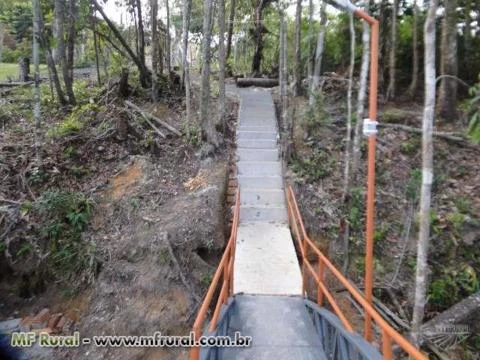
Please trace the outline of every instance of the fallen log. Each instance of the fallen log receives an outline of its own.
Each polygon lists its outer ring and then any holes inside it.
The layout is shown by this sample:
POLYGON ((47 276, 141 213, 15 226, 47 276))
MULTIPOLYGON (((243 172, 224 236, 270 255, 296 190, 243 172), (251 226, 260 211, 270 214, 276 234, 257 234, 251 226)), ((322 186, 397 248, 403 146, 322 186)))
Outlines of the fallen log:
POLYGON ((422 333, 427 334, 430 332, 434 332, 443 327, 447 327, 450 325, 458 324, 465 325, 470 323, 477 324, 480 317, 480 291, 473 294, 459 302, 422 325, 422 333))
POLYGON ((127 100, 126 99, 125 103, 127 106, 138 112, 145 118, 149 118, 155 121, 175 134, 179 136, 182 136, 181 132, 171 125, 155 116, 149 113, 142 109, 138 106, 131 102, 127 100))
MULTIPOLYGON (((465 142, 467 140, 463 134, 459 133, 449 132, 445 132, 433 131, 433 135, 448 140, 459 142, 465 142)), ((422 129, 400 124, 385 123, 379 122, 377 126, 389 128, 398 129, 409 132, 421 134, 422 133, 422 129)))
POLYGON ((17 87, 32 85, 35 83, 33 81, 30 81, 26 82, 0 82, 0 87, 17 87))
MULTIPOLYGON (((140 113, 146 122, 153 128, 155 132, 163 138, 166 139, 166 135, 157 128, 149 119, 145 114, 141 113, 140 113)), ((127 108, 124 108, 126 109, 124 110, 133 116, 135 115, 127 108)))
POLYGON ((237 78, 236 83, 237 87, 247 87, 252 86, 263 87, 268 88, 278 86, 279 82, 278 79, 258 78, 237 78))

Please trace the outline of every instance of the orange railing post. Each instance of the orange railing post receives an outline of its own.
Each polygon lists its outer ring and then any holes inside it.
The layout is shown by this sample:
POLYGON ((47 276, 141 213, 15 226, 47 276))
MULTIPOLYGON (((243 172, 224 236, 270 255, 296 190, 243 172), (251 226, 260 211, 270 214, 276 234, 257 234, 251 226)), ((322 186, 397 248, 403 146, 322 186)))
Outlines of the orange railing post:
MULTIPOLYGON (((376 141, 376 131, 372 131, 368 136, 368 153, 367 176, 367 191, 366 214, 366 234, 365 267, 365 296, 367 301, 372 305, 373 291, 373 251, 374 225, 375 179, 375 163, 376 141)), ((371 27, 370 79, 369 96, 369 117, 368 121, 376 123, 377 117, 378 74, 378 58, 379 36, 379 22, 362 10, 358 9, 353 12, 356 16, 368 22, 371 27)), ((366 313, 364 327, 365 340, 372 341, 372 318, 366 313)))
MULTIPOLYGON (((323 282, 324 276, 324 264, 320 256, 318 256, 318 275, 321 281, 323 282)), ((317 302, 319 306, 323 306, 323 293, 320 287, 321 286, 318 286, 317 295, 317 302)))

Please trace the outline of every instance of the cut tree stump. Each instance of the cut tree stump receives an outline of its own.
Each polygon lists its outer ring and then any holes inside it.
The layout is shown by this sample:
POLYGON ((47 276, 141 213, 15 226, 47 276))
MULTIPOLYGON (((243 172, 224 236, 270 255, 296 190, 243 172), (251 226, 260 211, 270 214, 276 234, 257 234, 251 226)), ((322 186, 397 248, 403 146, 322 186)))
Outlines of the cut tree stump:
POLYGON ((264 87, 268 88, 278 86, 279 82, 278 79, 258 78, 238 78, 236 81, 237 87, 247 87, 251 86, 264 87))

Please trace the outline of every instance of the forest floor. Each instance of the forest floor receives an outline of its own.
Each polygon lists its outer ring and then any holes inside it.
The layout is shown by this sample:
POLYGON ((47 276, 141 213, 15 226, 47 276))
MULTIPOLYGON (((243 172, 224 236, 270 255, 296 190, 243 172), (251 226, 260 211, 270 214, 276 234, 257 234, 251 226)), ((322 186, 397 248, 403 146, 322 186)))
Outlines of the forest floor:
MULTIPOLYGON (((296 98, 290 106, 290 115, 293 119, 293 137, 294 153, 288 164, 286 177, 293 185, 308 232, 315 241, 342 267, 343 238, 346 222, 350 224, 348 275, 359 287, 363 287, 366 178, 366 141, 362 140, 360 169, 357 180, 352 184, 349 211, 342 201, 346 120, 346 87, 338 90, 336 84, 329 87, 327 83, 325 94, 314 117, 306 111, 308 104, 305 98, 296 98)), ((430 319, 469 295, 480 290, 480 165, 478 161, 479 147, 465 142, 457 142, 434 137, 434 181, 431 222, 432 239, 429 253, 430 277, 429 298, 426 319, 430 319)), ((418 231, 418 205, 421 176, 421 134, 388 127, 379 127, 376 165, 377 183, 376 192, 374 284, 375 296, 390 307, 399 319, 408 325, 411 318, 415 280, 416 242, 418 231)), ((398 124, 421 129, 422 105, 411 102, 381 104, 379 108, 379 122, 398 124)), ((448 350, 450 359, 472 359, 480 351, 479 322, 472 318, 471 325, 472 334, 466 345, 448 350)), ((450 132, 466 125, 460 119, 458 124, 443 124, 437 121, 435 130, 450 132)))
MULTIPOLYGON (((83 336, 123 334, 134 335, 151 335, 160 328, 164 335, 187 334, 203 294, 209 283, 224 245, 226 231, 225 196, 237 109, 236 101, 229 98, 227 139, 214 157, 203 159, 202 149, 198 147, 197 128, 192 128, 190 139, 174 135, 157 125, 168 137, 162 139, 139 114, 131 114, 110 90, 100 92, 83 83, 85 96, 72 112, 65 114, 44 100, 44 129, 48 129, 43 148, 43 167, 40 172, 35 166, 34 130, 28 104, 17 106, 18 101, 9 99, 30 97, 27 89, 8 97, 0 116, 2 127, 0 134, 0 230, 3 254, 0 263, 0 320, 33 316, 46 307, 50 309, 50 314, 61 313, 67 318, 68 326, 63 333, 79 330, 83 336), (68 250, 59 254, 58 245, 62 248, 68 250)), ((105 359, 157 358, 174 359, 187 356, 185 350, 121 349, 96 348, 92 346, 74 350, 58 350, 36 355, 48 358, 78 358, 105 359)), ((156 105, 144 100, 149 96, 139 94, 130 99, 145 110, 183 131, 182 98, 173 94, 156 105)))

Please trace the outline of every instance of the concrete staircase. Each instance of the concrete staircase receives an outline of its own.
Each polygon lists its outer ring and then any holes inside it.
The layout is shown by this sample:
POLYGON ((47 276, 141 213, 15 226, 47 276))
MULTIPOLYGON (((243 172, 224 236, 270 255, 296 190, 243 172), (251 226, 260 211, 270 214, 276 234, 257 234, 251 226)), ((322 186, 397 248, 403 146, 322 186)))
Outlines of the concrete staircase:
POLYGON ((239 90, 240 97, 239 122, 237 133, 237 163, 238 181, 241 193, 240 224, 238 230, 235 262, 234 293, 265 295, 301 295, 302 276, 288 225, 288 221, 282 171, 278 143, 279 136, 272 97, 268 90, 251 88, 239 90))

